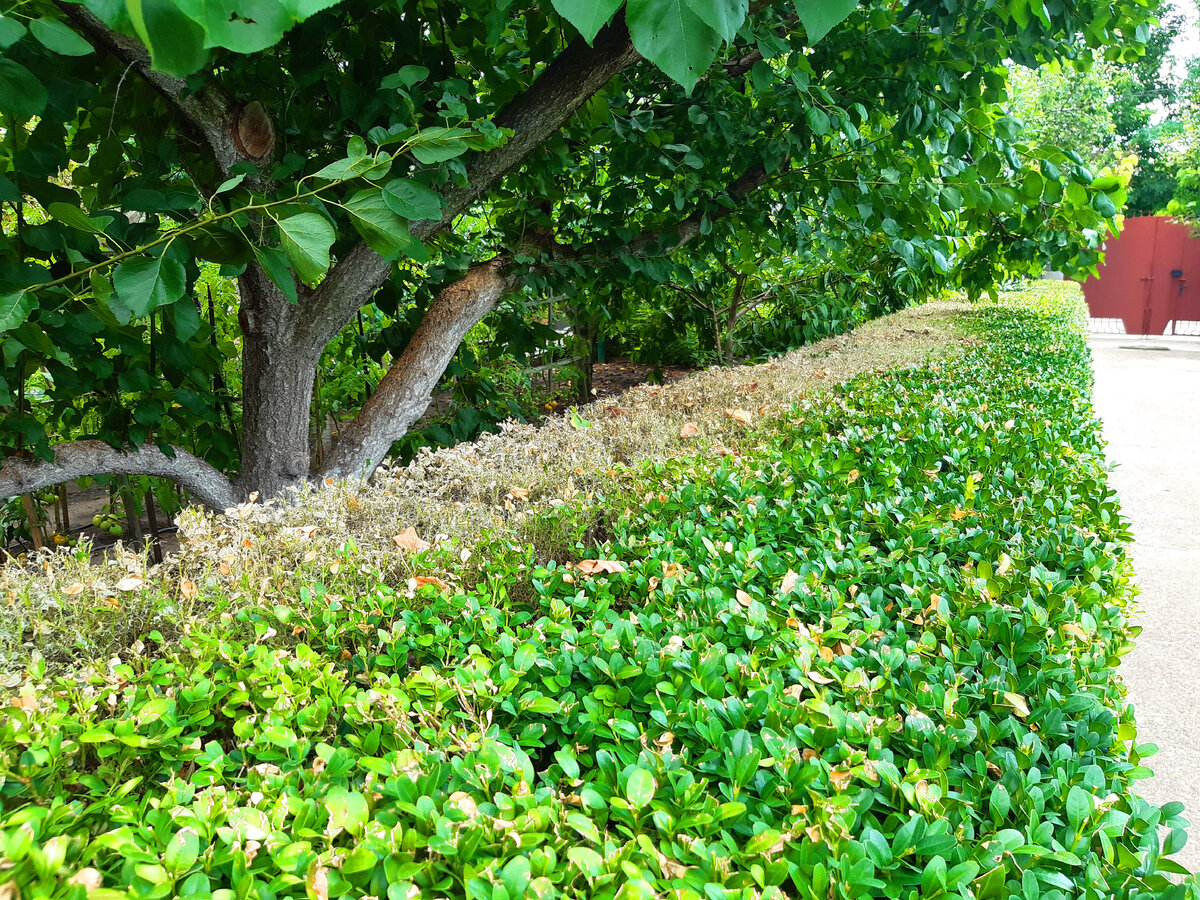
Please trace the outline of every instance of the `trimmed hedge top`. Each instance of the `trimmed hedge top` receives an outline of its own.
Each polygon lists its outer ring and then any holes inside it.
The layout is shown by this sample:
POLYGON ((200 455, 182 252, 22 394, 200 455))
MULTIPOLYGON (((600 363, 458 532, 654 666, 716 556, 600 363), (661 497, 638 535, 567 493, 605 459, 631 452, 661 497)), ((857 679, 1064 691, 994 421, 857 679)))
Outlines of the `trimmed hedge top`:
POLYGON ((834 402, 763 429, 757 451, 716 461, 681 459, 642 472, 648 502, 623 516, 610 541, 579 564, 528 569, 518 549, 495 557, 487 588, 447 597, 430 583, 414 602, 378 585, 349 600, 328 597, 318 584, 284 607, 245 610, 228 634, 193 635, 153 658, 112 665, 106 679, 27 686, 0 727, 0 897, 14 886, 26 897, 434 897, 927 898, 1168 896, 1185 892, 1165 877, 1183 869, 1162 858, 1184 843, 1179 803, 1158 809, 1132 795, 1130 783, 1145 774, 1114 666, 1129 642, 1127 531, 1107 482, 1098 433, 1087 398, 1090 373, 1077 292, 1043 284, 981 313, 983 340, 953 360, 857 380, 834 402))

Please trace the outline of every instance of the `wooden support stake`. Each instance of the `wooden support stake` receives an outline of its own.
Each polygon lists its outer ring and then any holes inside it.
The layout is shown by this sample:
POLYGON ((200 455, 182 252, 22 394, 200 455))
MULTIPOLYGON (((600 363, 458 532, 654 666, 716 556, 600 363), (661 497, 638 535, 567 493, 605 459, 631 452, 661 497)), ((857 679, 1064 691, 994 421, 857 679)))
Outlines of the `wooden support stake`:
POLYGON ((163 557, 153 491, 152 489, 148 489, 144 498, 150 531, 149 544, 155 563, 162 564, 163 557))
POLYGON ((22 501, 29 525, 31 537, 35 551, 40 551, 46 544, 46 540, 39 523, 35 505, 32 494, 23 494, 22 501))

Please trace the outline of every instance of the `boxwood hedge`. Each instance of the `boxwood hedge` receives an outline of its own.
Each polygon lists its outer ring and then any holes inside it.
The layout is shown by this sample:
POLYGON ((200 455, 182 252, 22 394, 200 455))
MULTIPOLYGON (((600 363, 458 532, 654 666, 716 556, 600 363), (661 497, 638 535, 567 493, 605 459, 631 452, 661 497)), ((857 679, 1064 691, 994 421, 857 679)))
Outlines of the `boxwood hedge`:
POLYGON ((1168 856, 1185 841, 1180 804, 1154 808, 1130 790, 1146 773, 1115 666, 1130 643, 1128 533, 1110 488, 1088 399, 1090 372, 1076 297, 1030 291, 979 313, 980 340, 954 359, 855 380, 838 398, 763 427, 756 451, 717 459, 679 459, 641 472, 647 502, 623 515, 611 540, 574 564, 529 567, 519 548, 497 549, 487 586, 450 597, 427 585, 418 604, 366 579, 358 597, 331 597, 317 584, 284 606, 241 609, 239 629, 188 636, 87 678, 45 678, 37 661, 0 727, 0 897, 429 897, 928 898, 1185 896, 1168 856))

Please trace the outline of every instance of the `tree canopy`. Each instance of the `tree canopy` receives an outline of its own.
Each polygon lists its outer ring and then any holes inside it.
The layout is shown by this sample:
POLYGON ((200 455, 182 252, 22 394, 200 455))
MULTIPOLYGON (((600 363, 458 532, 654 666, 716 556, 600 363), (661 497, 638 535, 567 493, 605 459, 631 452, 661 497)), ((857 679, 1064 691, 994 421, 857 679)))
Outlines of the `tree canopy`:
POLYGON ((228 506, 256 490, 271 495, 306 478, 368 475, 419 416, 466 331, 514 289, 554 290, 594 305, 626 284, 693 289, 728 248, 757 243, 807 269, 867 273, 893 306, 947 285, 985 292, 1001 277, 1042 267, 1088 268, 1125 195, 1118 178, 1097 178, 1075 151, 1025 142, 1004 107, 1007 60, 1032 67, 1098 50, 1111 60, 1135 60, 1149 32, 1151 0, 915 0, 904 4, 818 0, 499 0, 374 2, 311 0, 89 0, 81 4, 34 1, 0 8, 0 202, 5 216, 0 245, 0 454, 0 495, 11 495, 85 474, 132 472, 171 477, 208 505, 228 506), (317 468, 309 453, 309 406, 319 353, 369 304, 389 322, 373 351, 389 370, 317 468), (218 341, 196 288, 210 278, 237 279, 240 338, 218 341), (221 410, 230 399, 220 375, 229 354, 241 356, 240 432, 221 410))

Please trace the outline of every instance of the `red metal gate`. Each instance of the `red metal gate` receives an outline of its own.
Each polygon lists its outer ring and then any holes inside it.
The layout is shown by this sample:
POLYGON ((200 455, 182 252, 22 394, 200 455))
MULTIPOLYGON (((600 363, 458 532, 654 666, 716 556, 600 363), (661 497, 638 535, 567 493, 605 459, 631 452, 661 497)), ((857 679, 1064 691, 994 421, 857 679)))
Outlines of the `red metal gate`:
POLYGON ((1121 235, 1106 242, 1104 263, 1099 266, 1099 279, 1091 278, 1082 284, 1094 326, 1123 323, 1124 333, 1162 335, 1169 327, 1172 334, 1200 334, 1200 289, 1189 285, 1189 281, 1200 283, 1200 238, 1193 237, 1194 224, 1164 216, 1126 218, 1121 235))

